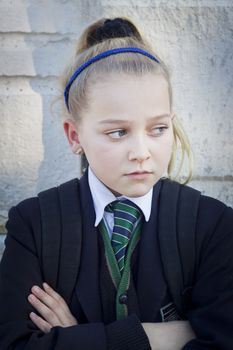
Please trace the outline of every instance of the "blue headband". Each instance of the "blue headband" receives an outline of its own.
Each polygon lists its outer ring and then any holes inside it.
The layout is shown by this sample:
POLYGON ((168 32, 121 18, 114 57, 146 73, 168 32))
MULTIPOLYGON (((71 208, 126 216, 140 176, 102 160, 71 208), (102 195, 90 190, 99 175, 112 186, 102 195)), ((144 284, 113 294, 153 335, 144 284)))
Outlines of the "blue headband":
POLYGON ((68 104, 69 96, 69 91, 71 87, 71 86, 80 73, 89 66, 93 63, 101 59, 109 56, 112 55, 120 53, 131 52, 138 53, 143 55, 158 63, 160 63, 158 59, 146 51, 143 50, 139 48, 133 47, 127 47, 123 48, 116 48, 105 51, 98 54, 90 59, 84 63, 74 72, 69 81, 65 89, 64 94, 65 102, 68 110, 69 112, 69 102, 68 104))

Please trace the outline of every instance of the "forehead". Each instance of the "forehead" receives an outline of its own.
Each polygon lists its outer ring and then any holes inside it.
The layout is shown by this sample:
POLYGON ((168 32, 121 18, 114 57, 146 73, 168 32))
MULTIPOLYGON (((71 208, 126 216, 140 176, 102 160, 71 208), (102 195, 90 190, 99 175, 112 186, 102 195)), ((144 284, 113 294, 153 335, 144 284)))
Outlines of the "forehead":
POLYGON ((154 74, 150 73, 141 75, 137 75, 121 73, 112 73, 102 77, 97 78, 93 84, 89 85, 88 98, 88 109, 90 113, 114 114, 121 115, 135 113, 141 113, 152 114, 169 112, 170 108, 168 84, 165 78, 160 74, 154 74))

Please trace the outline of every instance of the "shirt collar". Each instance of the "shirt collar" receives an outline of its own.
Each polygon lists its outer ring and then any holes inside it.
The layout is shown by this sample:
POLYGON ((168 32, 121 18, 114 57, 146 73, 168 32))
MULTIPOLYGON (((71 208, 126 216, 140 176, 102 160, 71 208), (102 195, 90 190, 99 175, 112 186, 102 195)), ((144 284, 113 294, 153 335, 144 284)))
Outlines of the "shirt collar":
POLYGON ((104 214, 104 210, 106 206, 117 199, 126 198, 136 204, 141 210, 145 217, 145 221, 149 221, 150 216, 151 212, 152 199, 153 189, 150 189, 150 191, 144 195, 139 197, 131 197, 123 196, 117 197, 97 178, 89 165, 88 170, 88 180, 91 193, 93 200, 96 217, 95 224, 95 228, 99 224, 102 219, 104 214))

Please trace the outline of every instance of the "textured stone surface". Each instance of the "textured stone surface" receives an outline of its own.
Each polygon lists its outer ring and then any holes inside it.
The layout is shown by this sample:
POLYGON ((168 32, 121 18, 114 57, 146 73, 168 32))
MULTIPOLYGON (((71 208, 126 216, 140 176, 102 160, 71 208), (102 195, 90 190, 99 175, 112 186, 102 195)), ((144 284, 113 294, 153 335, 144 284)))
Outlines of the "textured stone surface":
POLYGON ((38 172, 43 156, 43 147, 41 138, 42 130, 41 107, 40 96, 35 94, 28 99, 26 95, 4 96, 0 96, 0 104, 4 106, 1 116, 0 124, 1 130, 4 130, 4 137, 0 137, 0 150, 1 154, 0 163, 0 176, 1 180, 0 195, 1 199, 0 204, 0 226, 6 218, 6 211, 14 202, 16 198, 21 198, 28 195, 35 190, 38 176, 38 172))
POLYGON ((2 1, 0 3, 0 102, 1 110, 0 127, 2 131, 0 141, 0 230, 1 233, 10 207, 26 197, 35 195, 39 191, 58 184, 80 174, 78 157, 73 156, 64 137, 60 117, 56 106, 52 116, 51 103, 59 94, 58 77, 75 47, 76 40, 84 27, 99 17, 127 16, 132 18, 153 44, 156 51, 166 62, 170 68, 174 92, 174 108, 184 125, 189 135, 195 156, 194 180, 191 184, 233 206, 233 120, 232 116, 233 104, 233 77, 232 73, 233 49, 233 5, 231 0, 175 0, 95 0, 53 0, 49 1, 23 0, 2 1))
POLYGON ((100 0, 48 0, 50 1, 42 0, 43 1, 31 0, 27 1, 23 0, 16 0, 10 1, 2 0, 0 3, 0 32, 22 32, 29 33, 33 32, 52 33, 70 33, 79 31, 88 21, 92 21, 96 18, 103 16, 103 7, 100 0))
POLYGON ((2 34, 0 38, 1 55, 0 58, 0 74, 4 76, 38 76, 42 77, 53 76, 58 76, 64 67, 64 62, 66 62, 68 57, 72 54, 75 43, 73 39, 66 36, 57 35, 39 34, 35 36, 33 35, 27 35, 19 33, 15 33, 13 34, 2 34))
POLYGON ((78 158, 73 155, 70 151, 63 132, 61 121, 55 121, 56 117, 51 115, 51 107, 57 92, 56 83, 52 78, 45 81, 41 79, 9 78, 1 78, 2 82, 0 90, 0 104, 4 106, 1 116, 0 123, 1 130, 4 130, 4 137, 0 137, 0 177, 1 181, 0 192, 0 229, 3 225, 7 218, 7 213, 9 208, 23 199, 34 195, 40 191, 49 187, 57 185, 62 181, 67 180, 80 174, 78 158))
MULTIPOLYGON (((232 6, 232 0, 226 0, 155 0, 90 0, 54 0, 44 1, 31 0, 27 1, 23 0, 15 0, 9 1, 5 0, 1 0, 0 5, 0 31, 8 33, 11 32, 22 32, 29 33, 33 32, 60 33, 66 33, 77 32, 89 22, 106 14, 112 14, 116 11, 118 16, 122 14, 122 9, 126 9, 127 13, 139 18, 141 14, 141 9, 146 8, 150 14, 151 9, 158 8, 172 9, 177 8, 187 8, 191 7, 196 8, 208 7, 213 8, 219 8, 232 6)), ((147 16, 148 21, 151 17, 147 16)))
POLYGON ((205 180, 201 179, 199 180, 194 180, 190 182, 189 186, 190 186, 199 190, 205 195, 210 196, 219 200, 223 202, 229 206, 233 207, 233 182, 225 180, 221 181, 217 181, 212 179, 210 180, 205 180))

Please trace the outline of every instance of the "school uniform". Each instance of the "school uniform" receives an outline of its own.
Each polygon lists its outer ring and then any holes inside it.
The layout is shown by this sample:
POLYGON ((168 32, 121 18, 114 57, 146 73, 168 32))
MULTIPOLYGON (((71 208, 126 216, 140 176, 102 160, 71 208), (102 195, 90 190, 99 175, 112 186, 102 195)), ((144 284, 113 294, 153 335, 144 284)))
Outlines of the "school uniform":
MULTIPOLYGON (((25 200, 10 210, 7 228, 6 249, 2 258, 0 274, 0 349, 28 350, 49 349, 59 350, 68 349, 112 349, 130 349, 139 350, 150 349, 149 342, 140 322, 159 322, 180 319, 180 316, 175 309, 165 280, 158 241, 157 221, 162 180, 154 186, 151 198, 151 211, 147 222, 144 218, 140 239, 131 257, 131 277, 125 300, 129 315, 123 320, 116 320, 115 299, 115 289, 106 262, 103 239, 97 226, 95 211, 87 173, 79 181, 80 187, 81 209, 83 221, 83 235, 79 273, 75 278, 73 293, 69 303, 70 311, 78 321, 79 325, 66 328, 54 327, 47 335, 38 330, 28 316, 32 309, 27 299, 33 284, 41 285, 44 280, 42 267, 41 240, 42 221, 37 197, 25 200)), ((187 317, 197 337, 185 345, 183 350, 233 350, 232 330, 233 319, 233 210, 222 203, 206 196, 201 196, 198 216, 196 224, 197 243, 202 241, 201 254, 197 262, 197 273, 187 317)), ((75 250, 71 243, 64 255, 59 257, 61 270, 63 274, 63 284, 71 284, 71 274, 74 280, 75 273, 69 265, 69 255, 75 250), (63 273, 70 268, 70 273, 63 273)), ((62 295, 62 284, 56 291, 62 295)), ((73 238, 76 233, 70 232, 73 238)), ((148 212, 145 208, 145 217, 148 212)))

